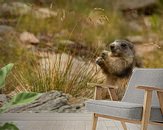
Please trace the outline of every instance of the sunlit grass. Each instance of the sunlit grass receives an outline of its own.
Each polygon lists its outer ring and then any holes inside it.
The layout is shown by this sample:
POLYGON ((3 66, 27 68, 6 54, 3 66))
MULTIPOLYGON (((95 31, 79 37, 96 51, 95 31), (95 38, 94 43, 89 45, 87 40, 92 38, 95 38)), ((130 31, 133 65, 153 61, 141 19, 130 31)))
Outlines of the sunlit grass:
POLYGON ((24 67, 20 68, 21 67, 17 68, 16 67, 17 71, 13 73, 13 77, 14 77, 17 84, 16 90, 17 92, 22 91, 43 92, 45 92, 53 90, 64 91, 62 92, 68 93, 74 96, 84 96, 91 97, 93 93, 94 89, 90 87, 86 86, 88 82, 100 82, 104 79, 101 77, 100 79, 99 75, 99 71, 96 67, 96 66, 89 62, 87 63, 79 61, 72 56, 69 56, 65 54, 52 55, 46 54, 46 58, 44 59, 40 59, 39 63, 33 62, 32 64, 28 63, 24 67))

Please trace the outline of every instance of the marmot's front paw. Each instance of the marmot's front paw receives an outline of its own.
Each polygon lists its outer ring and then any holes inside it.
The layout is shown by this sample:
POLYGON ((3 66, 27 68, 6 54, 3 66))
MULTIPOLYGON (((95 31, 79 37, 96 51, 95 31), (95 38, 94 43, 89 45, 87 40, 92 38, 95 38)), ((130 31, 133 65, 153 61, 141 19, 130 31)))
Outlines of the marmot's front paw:
POLYGON ((104 63, 104 59, 102 57, 98 57, 96 60, 96 64, 101 65, 105 64, 104 63))
POLYGON ((104 60, 108 57, 108 54, 109 52, 105 50, 101 53, 100 57, 101 56, 104 60))

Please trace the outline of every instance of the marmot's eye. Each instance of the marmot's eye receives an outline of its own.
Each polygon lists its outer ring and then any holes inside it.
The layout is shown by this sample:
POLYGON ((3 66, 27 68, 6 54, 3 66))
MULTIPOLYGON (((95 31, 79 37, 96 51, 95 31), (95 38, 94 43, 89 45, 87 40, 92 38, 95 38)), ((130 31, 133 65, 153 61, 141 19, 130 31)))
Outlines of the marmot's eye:
POLYGON ((123 43, 122 42, 121 47, 126 48, 127 46, 127 45, 123 43))

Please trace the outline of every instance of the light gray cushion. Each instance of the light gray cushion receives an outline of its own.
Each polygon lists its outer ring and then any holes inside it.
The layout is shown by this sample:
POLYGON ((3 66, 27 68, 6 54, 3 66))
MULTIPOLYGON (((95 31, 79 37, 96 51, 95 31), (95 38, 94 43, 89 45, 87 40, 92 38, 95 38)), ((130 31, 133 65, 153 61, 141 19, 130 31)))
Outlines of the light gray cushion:
MULTIPOLYGON (((86 109, 91 112, 98 113, 96 114, 101 114, 110 116, 123 118, 127 119, 136 120, 141 120, 142 116, 143 106, 140 104, 124 102, 114 101, 98 100, 90 100, 86 102, 86 109)), ((163 122, 163 117, 161 113, 160 108, 156 107, 153 107, 151 113, 151 121, 159 122, 163 122)))
MULTIPOLYGON (((163 90, 163 68, 161 69, 157 69, 135 68, 129 81, 127 89, 123 98, 122 101, 127 102, 134 103, 143 104, 144 100, 144 91, 136 88, 138 86, 142 86, 155 87, 162 88, 163 90)), ((152 106, 156 106, 160 107, 158 100, 158 98, 156 94, 156 92, 154 92, 152 96, 152 106)))

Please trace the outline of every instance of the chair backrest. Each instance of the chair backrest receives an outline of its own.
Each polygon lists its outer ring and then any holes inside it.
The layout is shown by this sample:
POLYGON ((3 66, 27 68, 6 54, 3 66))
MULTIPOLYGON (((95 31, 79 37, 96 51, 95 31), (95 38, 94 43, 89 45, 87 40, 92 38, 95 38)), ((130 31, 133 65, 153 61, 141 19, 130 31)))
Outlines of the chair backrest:
MULTIPOLYGON (((138 86, 147 86, 163 88, 163 68, 159 69, 147 69, 141 68, 138 68, 134 69, 133 73, 129 81, 127 89, 125 94, 122 100, 123 101, 127 102, 143 104, 144 100, 144 91, 136 88, 138 86)), ((158 98, 156 92, 154 92, 152 100, 152 106, 159 106, 158 98)))

